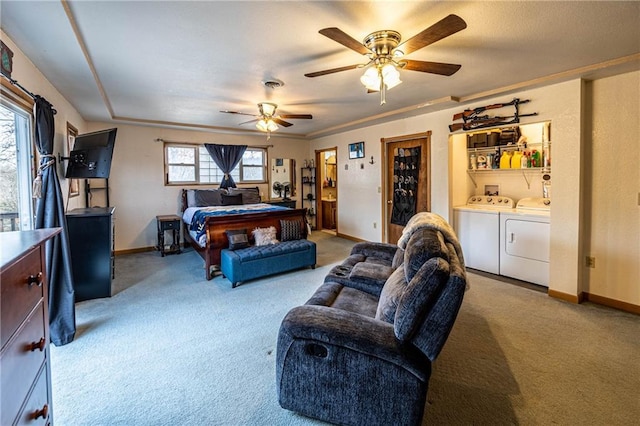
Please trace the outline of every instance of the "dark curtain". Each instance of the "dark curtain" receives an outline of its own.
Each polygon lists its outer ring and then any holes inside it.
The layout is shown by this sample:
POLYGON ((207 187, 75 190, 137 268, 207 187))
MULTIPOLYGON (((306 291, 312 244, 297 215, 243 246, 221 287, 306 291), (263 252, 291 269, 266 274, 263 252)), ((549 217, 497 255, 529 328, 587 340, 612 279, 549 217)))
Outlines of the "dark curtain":
POLYGON ((399 148, 397 153, 394 153, 394 182, 393 205, 390 222, 394 224, 405 226, 408 221, 416 212, 416 206, 420 164, 420 146, 410 148, 399 148))
POLYGON ((230 173, 238 164, 247 148, 247 145, 229 145, 209 144, 205 144, 206 149, 217 166, 223 171, 224 175, 219 188, 237 187, 230 173))
POLYGON ((51 104, 45 99, 39 96, 35 96, 34 114, 35 118, 35 138, 36 146, 40 154, 40 162, 36 179, 34 183, 34 197, 38 197, 36 212, 36 229, 58 227, 62 227, 62 232, 46 244, 46 263, 49 286, 49 307, 50 341, 57 346, 64 345, 73 341, 76 329, 75 324, 74 290, 69 243, 64 204, 56 169, 56 158, 52 153, 55 133, 54 112, 51 104))

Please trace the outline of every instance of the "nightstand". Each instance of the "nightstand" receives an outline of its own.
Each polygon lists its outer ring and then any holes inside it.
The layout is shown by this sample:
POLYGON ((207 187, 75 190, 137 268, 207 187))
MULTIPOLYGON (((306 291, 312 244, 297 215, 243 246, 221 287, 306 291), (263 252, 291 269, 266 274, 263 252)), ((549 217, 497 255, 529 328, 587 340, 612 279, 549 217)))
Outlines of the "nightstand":
POLYGON ((181 220, 179 216, 175 215, 156 215, 158 234, 158 243, 157 248, 160 252, 162 257, 169 254, 177 254, 181 253, 181 248, 180 244, 181 238, 180 234, 181 220), (173 240, 171 244, 165 244, 165 231, 171 231, 173 240))

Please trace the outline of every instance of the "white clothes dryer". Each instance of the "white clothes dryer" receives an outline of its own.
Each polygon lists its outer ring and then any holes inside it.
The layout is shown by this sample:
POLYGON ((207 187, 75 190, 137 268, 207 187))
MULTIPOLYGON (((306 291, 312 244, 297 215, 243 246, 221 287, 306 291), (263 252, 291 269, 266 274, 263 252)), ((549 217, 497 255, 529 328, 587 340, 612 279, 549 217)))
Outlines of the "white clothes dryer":
POLYGON ((500 219, 501 236, 500 241, 500 251, 499 274, 548 287, 549 283, 550 241, 550 220, 551 200, 547 198, 525 198, 518 202, 515 209, 509 212, 501 212, 500 219))
POLYGON ((466 205, 454 207, 454 229, 462 247, 465 265, 467 267, 495 274, 499 274, 500 226, 500 212, 513 210, 514 202, 510 197, 494 196, 473 196, 468 200, 466 205))

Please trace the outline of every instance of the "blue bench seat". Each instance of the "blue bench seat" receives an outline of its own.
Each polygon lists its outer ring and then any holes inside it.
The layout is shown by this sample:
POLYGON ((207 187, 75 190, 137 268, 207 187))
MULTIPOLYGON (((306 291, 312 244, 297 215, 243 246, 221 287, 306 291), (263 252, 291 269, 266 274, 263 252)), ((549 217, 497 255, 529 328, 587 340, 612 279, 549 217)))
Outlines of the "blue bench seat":
POLYGON ((309 266, 314 269, 316 262, 316 243, 305 239, 275 243, 271 245, 255 246, 236 250, 222 249, 221 254, 221 262, 220 266, 222 275, 231 281, 234 288, 241 282, 278 273, 284 272, 309 266))

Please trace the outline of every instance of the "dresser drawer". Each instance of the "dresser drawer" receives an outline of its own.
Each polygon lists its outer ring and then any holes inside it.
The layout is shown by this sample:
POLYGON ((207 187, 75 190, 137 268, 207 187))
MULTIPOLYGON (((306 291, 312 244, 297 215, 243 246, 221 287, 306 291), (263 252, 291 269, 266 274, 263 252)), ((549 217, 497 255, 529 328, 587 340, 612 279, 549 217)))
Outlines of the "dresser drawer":
POLYGON ((50 408, 49 403, 50 399, 48 393, 49 387, 47 381, 48 379, 46 370, 46 366, 43 366, 39 373, 38 377, 24 407, 17 420, 16 425, 32 426, 45 425, 50 424, 50 408))
POLYGON ((11 425, 14 419, 46 358, 45 346, 47 337, 45 334, 44 313, 43 305, 41 301, 37 307, 28 318, 15 336, 4 349, 0 358, 0 362, 2 366, 2 373, 0 379, 1 408, 0 425, 11 425))
POLYGON ((0 317, 0 334, 1 348, 5 345, 17 328, 44 296, 45 271, 42 267, 40 246, 27 252, 24 257, 7 269, 2 271, 0 317))

